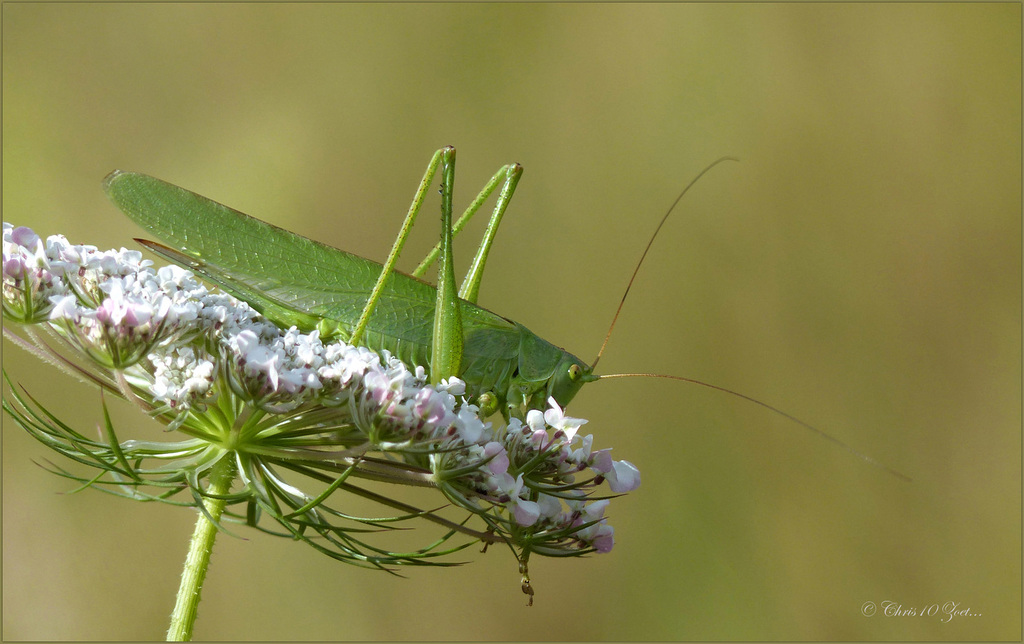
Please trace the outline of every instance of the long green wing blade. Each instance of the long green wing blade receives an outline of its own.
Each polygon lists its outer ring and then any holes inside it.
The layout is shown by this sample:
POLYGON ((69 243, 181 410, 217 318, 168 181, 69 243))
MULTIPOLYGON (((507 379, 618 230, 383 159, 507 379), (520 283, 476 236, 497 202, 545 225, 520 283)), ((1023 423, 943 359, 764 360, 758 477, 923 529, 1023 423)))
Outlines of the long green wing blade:
POLYGON ((332 248, 253 218, 187 190, 147 175, 114 171, 104 182, 107 194, 115 204, 139 225, 186 256, 201 263, 206 269, 225 273, 230 281, 237 281, 294 310, 325 317, 327 312, 323 296, 327 290, 339 297, 349 293, 354 299, 365 298, 365 284, 371 283, 380 270, 379 265, 360 257, 332 248))
MULTIPOLYGON (((105 179, 104 187, 111 200, 135 222, 167 244, 169 249, 148 243, 149 248, 203 276, 252 305, 277 324, 311 330, 321 318, 334 321, 346 336, 352 329, 382 268, 380 264, 317 242, 256 219, 180 187, 143 174, 115 171, 105 179)), ((426 364, 429 356, 436 291, 429 283, 395 272, 371 319, 365 342, 371 348, 387 349, 414 364, 426 364)), ((464 314, 472 321, 473 333, 467 328, 467 357, 501 359, 514 357, 519 350, 519 334, 514 324, 490 312, 463 302, 464 314)))

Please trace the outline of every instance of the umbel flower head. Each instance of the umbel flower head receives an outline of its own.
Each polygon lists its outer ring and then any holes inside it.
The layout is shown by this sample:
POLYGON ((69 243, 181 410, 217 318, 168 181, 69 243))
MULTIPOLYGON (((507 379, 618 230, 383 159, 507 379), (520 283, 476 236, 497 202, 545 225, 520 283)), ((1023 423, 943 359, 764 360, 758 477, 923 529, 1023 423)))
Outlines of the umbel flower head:
POLYGON ((530 555, 573 556, 611 550, 614 532, 604 515, 610 498, 637 488, 640 472, 627 461, 613 461, 609 450, 593 450, 593 437, 578 432, 586 421, 567 417, 552 398, 546 411, 530 411, 524 422, 490 423, 465 397, 465 384, 455 377, 432 387, 422 366, 407 366, 391 355, 320 338, 318 333, 276 328, 245 303, 206 287, 176 265, 156 269, 136 251, 98 251, 95 247, 73 245, 60 235, 43 240, 30 230, 3 223, 3 313, 7 338, 114 394, 137 404, 175 434, 154 433, 154 440, 118 440, 109 419, 102 437, 88 438, 13 389, 3 403, 5 411, 42 444, 97 472, 82 475, 52 465, 59 475, 133 499, 202 507, 215 468, 235 473, 223 518, 303 541, 333 558, 368 567, 431 563, 478 540, 509 545, 524 566, 530 555), (430 521, 443 527, 443 537, 417 550, 395 552, 370 544, 371 538, 411 518, 430 521), (399 486, 434 488, 446 497, 433 508, 418 508, 387 494, 399 486), (344 506, 355 497, 367 498, 390 510, 386 517, 356 516, 344 506), (436 509, 442 505, 461 509, 461 518, 453 519, 436 509), (18 322, 29 340, 9 331, 18 322))

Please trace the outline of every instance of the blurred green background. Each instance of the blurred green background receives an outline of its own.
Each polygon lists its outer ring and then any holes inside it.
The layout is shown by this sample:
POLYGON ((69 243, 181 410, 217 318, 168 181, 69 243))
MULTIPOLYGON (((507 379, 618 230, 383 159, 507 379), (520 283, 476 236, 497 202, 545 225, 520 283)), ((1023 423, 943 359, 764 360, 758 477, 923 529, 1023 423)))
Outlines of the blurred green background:
MULTIPOLYGON (((455 570, 406 570, 406 580, 343 566, 301 545, 247 530, 218 541, 195 635, 199 639, 630 640, 743 639, 942 640, 1021 638, 1021 10, 1020 4, 689 5, 9 4, 3 4, 3 219, 102 248, 129 246, 140 232, 106 201, 99 182, 114 167, 153 174, 290 229, 372 258, 384 258, 430 154, 445 143, 459 147, 456 199, 463 205, 501 164, 518 160, 527 169, 488 265, 481 302, 586 359, 595 355, 631 271, 653 227, 682 186, 719 155, 743 159, 715 169, 688 195, 650 253, 598 371, 668 372, 703 379, 780 406, 914 478, 905 484, 794 425, 736 398, 670 381, 626 380, 588 385, 570 407, 605 446, 641 467, 643 486, 611 507, 618 545, 610 555, 570 561, 533 560, 536 606, 526 609, 513 557, 498 547, 455 570), (918 610, 955 601, 978 616, 865 617, 862 605, 887 601, 918 610)), ((32 464, 51 455, 5 419, 3 438, 3 638, 8 639, 161 639, 194 517, 189 511, 131 503, 94 492, 66 495, 71 486, 32 464)), ((99 419, 99 396, 4 343, 3 367, 83 431, 99 419)), ((404 260, 408 271, 438 234, 433 201, 404 260)), ((137 432, 161 430, 118 403, 119 426, 137 432)), ((456 248, 468 259, 482 225, 456 248)))

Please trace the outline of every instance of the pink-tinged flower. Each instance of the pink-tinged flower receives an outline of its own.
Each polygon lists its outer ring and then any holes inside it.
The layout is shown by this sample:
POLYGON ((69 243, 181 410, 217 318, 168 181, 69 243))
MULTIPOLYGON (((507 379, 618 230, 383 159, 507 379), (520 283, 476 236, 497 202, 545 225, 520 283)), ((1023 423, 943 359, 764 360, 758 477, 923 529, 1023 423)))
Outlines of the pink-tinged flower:
MULTIPOLYGON (((316 329, 307 336, 297 336, 295 344, 296 357, 305 365, 313 366, 318 361, 322 345, 319 340, 319 332, 316 329)), ((294 326, 292 331, 290 329, 288 337, 292 337, 294 326)))
POLYGON ((640 484, 640 472, 633 464, 627 461, 615 461, 612 470, 605 475, 611 490, 616 493, 624 493, 632 491, 638 488, 640 484))
MULTIPOLYGON (((534 525, 540 517, 540 507, 538 503, 516 497, 512 500, 513 506, 513 514, 517 523, 523 527, 528 527, 534 525)), ((521 482, 522 475, 518 478, 521 482)))
POLYGON ((281 390, 287 393, 297 393, 303 390, 315 390, 320 389, 322 385, 314 370, 304 367, 285 370, 280 373, 280 380, 281 390))
POLYGON ((19 256, 9 257, 5 256, 3 264, 3 273, 5 277, 13 280, 20 281, 24 278, 27 271, 27 266, 23 257, 19 256))
POLYGON ((454 421, 454 417, 446 408, 444 395, 430 388, 424 388, 417 393, 413 400, 413 411, 416 417, 431 425, 438 427, 449 425, 454 421))
POLYGON ((370 399, 377 404, 383 405, 391 395, 390 383, 384 373, 378 369, 368 371, 364 381, 367 387, 367 391, 370 395, 370 399))
POLYGON ((41 239, 32 229, 25 227, 15 227, 11 233, 10 239, 14 243, 23 247, 30 253, 34 255, 41 256, 45 254, 44 244, 41 239))
POLYGON ((582 512, 585 522, 588 522, 603 518, 606 510, 610 503, 610 499, 601 499, 601 500, 590 502, 585 505, 582 512))
POLYGON ((529 442, 535 450, 540 451, 546 448, 549 443, 549 437, 546 430, 542 430, 534 431, 529 437, 529 442))
POLYGON ((610 552, 614 544, 614 530, 604 518, 604 513, 609 504, 609 500, 603 499, 585 505, 577 522, 577 525, 592 524, 577 531, 574 536, 584 543, 588 544, 600 553, 610 552))
POLYGON ((492 481, 498 492, 507 496, 508 500, 504 505, 512 512, 517 524, 523 527, 529 527, 536 523, 540 515, 540 508, 539 503, 520 498, 524 487, 524 478, 520 473, 514 481, 508 473, 493 477, 492 481))
POLYGON ((238 334, 235 338, 238 351, 246 367, 246 372, 251 374, 262 373, 266 375, 272 389, 277 389, 279 381, 279 370, 280 356, 275 352, 259 342, 259 338, 254 331, 246 330, 238 334))
POLYGON ((614 527, 603 523, 599 524, 597 533, 591 541, 591 545, 595 548, 598 553, 607 553, 611 551, 614 545, 614 527))
POLYGON ((53 301, 54 305, 50 313, 50 320, 59 320, 63 319, 70 320, 74 320, 79 314, 77 299, 74 295, 66 295, 64 296, 55 296, 53 301))
POLYGON ((500 442, 492 441, 486 444, 483 449, 484 457, 491 459, 486 463, 485 468, 493 475, 498 475, 505 474, 509 466, 509 458, 505 447, 500 442))
POLYGON ((571 440, 575 435, 579 427, 587 422, 586 420, 569 417, 564 415, 563 411, 553 397, 549 397, 548 401, 550 408, 544 412, 543 417, 545 422, 550 426, 564 433, 567 439, 571 440))
POLYGON ((534 432, 545 432, 547 425, 544 418, 544 413, 538 410, 531 410, 527 413, 526 420, 527 426, 534 432))
POLYGON ((582 468, 590 459, 593 441, 593 434, 588 434, 581 439, 579 447, 571 451, 569 458, 570 461, 582 468))
POLYGON ((477 444, 483 436, 486 428, 484 422, 478 417, 476 406, 463 404, 459 409, 456 420, 456 425, 459 437, 468 445, 477 444))
POLYGON ((556 497, 551 495, 539 493, 537 503, 539 508, 540 516, 549 520, 557 518, 562 513, 562 502, 556 497))
POLYGON ((465 382, 456 377, 451 377, 451 378, 443 380, 435 387, 438 391, 445 392, 455 396, 462 396, 465 394, 466 390, 465 382))
POLYGON ((591 463, 591 467, 597 474, 604 475, 613 470, 614 462, 611 456, 610 449, 604 449, 592 453, 593 462, 591 463))
MULTIPOLYGON (((147 325, 154 316, 153 307, 148 303, 126 297, 122 284, 119 280, 111 280, 109 288, 110 292, 96 311, 96 320, 109 327, 119 327, 123 325, 126 330, 147 325)), ((169 300, 163 298, 165 315, 169 305, 169 300)))

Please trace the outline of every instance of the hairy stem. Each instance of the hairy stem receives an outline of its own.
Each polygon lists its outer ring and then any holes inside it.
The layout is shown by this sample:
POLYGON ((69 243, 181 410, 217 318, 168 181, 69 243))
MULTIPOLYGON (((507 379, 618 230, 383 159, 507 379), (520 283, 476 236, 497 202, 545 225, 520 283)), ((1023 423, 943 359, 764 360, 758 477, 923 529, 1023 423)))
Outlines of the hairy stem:
MULTIPOLYGON (((190 641, 197 612, 202 588, 209 565, 212 550, 218 529, 207 515, 200 511, 198 517, 187 555, 175 606, 172 613, 170 626, 167 633, 166 641, 190 641)), ((211 473, 208 493, 215 496, 228 494, 236 472, 234 460, 230 454, 220 460, 211 473)), ((204 500, 205 510, 214 521, 219 521, 226 504, 223 499, 209 497, 204 500)))

